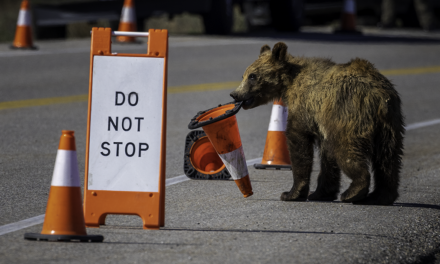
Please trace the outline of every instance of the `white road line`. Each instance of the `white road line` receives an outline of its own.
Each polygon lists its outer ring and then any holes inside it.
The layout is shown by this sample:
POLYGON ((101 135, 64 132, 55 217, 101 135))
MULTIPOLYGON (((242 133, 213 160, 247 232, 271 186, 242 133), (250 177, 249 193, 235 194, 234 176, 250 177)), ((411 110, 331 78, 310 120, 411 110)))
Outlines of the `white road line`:
MULTIPOLYGON (((44 223, 44 214, 38 216, 27 219, 17 222, 0 226, 0 236, 9 233, 39 224, 44 223)), ((405 127, 407 131, 429 126, 440 124, 440 119, 431 120, 422 122, 414 123, 405 127)), ((176 177, 170 178, 166 180, 166 186, 169 186, 190 180, 186 175, 181 175, 176 177)), ((261 162, 262 158, 254 158, 256 159, 247 160, 247 166, 251 166, 257 163, 261 162)))
MULTIPOLYGON (((174 185, 175 184, 190 180, 186 175, 181 175, 179 176, 167 179, 166 180, 166 186, 174 185)), ((262 158, 263 157, 258 157, 260 158, 257 158, 249 160, 246 161, 247 165, 247 166, 251 166, 257 163, 261 162, 262 158)))
POLYGON ((433 125, 440 124, 440 119, 436 119, 434 120, 426 121, 422 122, 414 123, 407 126, 406 127, 406 131, 411 130, 419 128, 433 125))
POLYGON ((166 180, 166 186, 170 186, 178 183, 180 183, 191 179, 189 178, 185 175, 181 175, 179 176, 167 179, 166 180))
POLYGON ((249 160, 246 161, 247 165, 247 166, 251 166, 255 164, 260 163, 262 161, 262 157, 258 157, 260 158, 257 158, 249 160))
MULTIPOLYGON (((43 214, 38 216, 27 219, 13 223, 0 226, 0 236, 9 233, 23 229, 29 227, 39 224, 43 223, 45 215, 43 214)), ((166 186, 170 186, 176 184, 186 181, 191 180, 186 175, 182 175, 175 177, 167 179, 166 180, 166 186)), ((251 166, 256 163, 261 162, 262 158, 258 158, 249 160, 246 161, 248 166, 251 166)))
POLYGON ((27 219, 17 222, 1 226, 0 227, 0 236, 8 233, 16 231, 35 225, 40 224, 44 222, 44 218, 45 214, 37 216, 27 219))

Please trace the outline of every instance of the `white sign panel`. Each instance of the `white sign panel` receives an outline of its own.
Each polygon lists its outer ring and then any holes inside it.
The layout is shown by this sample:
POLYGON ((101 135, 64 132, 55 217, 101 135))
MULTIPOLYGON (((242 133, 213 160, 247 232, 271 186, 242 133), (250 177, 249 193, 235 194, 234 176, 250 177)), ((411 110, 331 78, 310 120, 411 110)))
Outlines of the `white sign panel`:
POLYGON ((159 192, 159 169, 160 165, 162 109, 164 74, 164 58, 95 56, 93 64, 92 102, 91 111, 89 148, 88 190, 95 190, 153 192, 159 192))

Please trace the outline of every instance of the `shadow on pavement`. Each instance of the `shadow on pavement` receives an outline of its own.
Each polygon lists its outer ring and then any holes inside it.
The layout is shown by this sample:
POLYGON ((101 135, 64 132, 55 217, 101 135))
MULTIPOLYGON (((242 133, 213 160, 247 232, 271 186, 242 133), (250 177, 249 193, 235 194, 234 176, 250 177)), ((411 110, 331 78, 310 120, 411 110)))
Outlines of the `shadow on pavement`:
POLYGON ((276 233, 285 234, 305 234, 328 235, 353 235, 371 237, 376 237, 389 238, 388 236, 382 235, 375 235, 359 233, 342 233, 330 231, 331 232, 325 232, 305 231, 301 231, 279 230, 272 230, 250 229, 207 229, 199 228, 201 229, 178 228, 165 228, 161 231, 180 231, 203 232, 213 232, 248 233, 268 233, 272 234, 276 233))
POLYGON ((394 203, 394 206, 408 207, 411 208, 426 208, 440 210, 440 206, 438 205, 425 204, 413 203, 394 203))
POLYGON ((103 244, 121 244, 144 245, 152 245, 171 246, 201 246, 204 244, 196 244, 178 243, 162 243, 158 242, 154 243, 144 242, 109 242, 104 240, 103 244))
MULTIPOLYGON (((440 210, 440 205, 423 204, 415 203, 394 203, 393 206, 407 207, 410 208, 424 208, 440 210)), ((295 201, 295 203, 326 203, 331 204, 329 203, 336 204, 346 205, 361 206, 382 206, 380 205, 369 205, 355 204, 338 201, 312 201, 306 200, 308 201, 295 201)), ((252 201, 279 201, 279 199, 252 199, 252 201)))

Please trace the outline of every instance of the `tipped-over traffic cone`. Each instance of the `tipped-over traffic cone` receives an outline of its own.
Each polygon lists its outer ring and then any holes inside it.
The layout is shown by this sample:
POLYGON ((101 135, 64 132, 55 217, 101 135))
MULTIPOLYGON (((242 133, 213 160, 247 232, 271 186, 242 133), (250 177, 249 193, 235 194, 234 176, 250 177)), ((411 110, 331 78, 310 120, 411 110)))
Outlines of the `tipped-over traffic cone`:
MULTIPOLYGON (((136 17, 135 12, 134 1, 132 0, 125 0, 123 5, 121 17, 119 26, 118 30, 121 31, 137 31, 136 24, 136 17)), ((128 43, 132 43, 136 42, 135 38, 134 37, 122 36, 118 36, 117 39, 118 42, 128 43)))
POLYGON ((253 193, 248 171, 235 114, 241 109, 242 102, 239 103, 231 103, 217 106, 218 107, 199 112, 197 116, 193 118, 188 126, 191 129, 202 127, 227 169, 245 198, 251 196, 253 193))
POLYGON ((18 17, 16 31, 14 40, 11 46, 12 49, 37 49, 33 45, 31 27, 31 16, 29 8, 29 4, 28 0, 22 0, 21 6, 18 17))
POLYGON ((341 17, 341 27, 340 29, 335 31, 335 33, 342 33, 357 34, 361 34, 361 32, 356 30, 356 5, 355 0, 345 0, 343 9, 341 17))
POLYGON ((35 233, 26 233, 23 238, 31 240, 66 241, 77 240, 83 242, 103 242, 103 236, 99 235, 87 235, 85 225, 81 195, 81 190, 78 171, 74 131, 63 130, 58 150, 52 180, 46 211, 43 227, 41 234, 35 233))
POLYGON ((195 130, 188 133, 185 142, 184 171, 186 176, 192 179, 211 180, 228 180, 231 176, 204 131, 200 130, 195 130))
POLYGON ((287 121, 287 107, 283 104, 282 100, 274 101, 267 135, 263 157, 261 164, 254 164, 255 169, 278 169, 276 170, 285 169, 291 169, 290 157, 287 146, 287 142, 285 133, 287 121))

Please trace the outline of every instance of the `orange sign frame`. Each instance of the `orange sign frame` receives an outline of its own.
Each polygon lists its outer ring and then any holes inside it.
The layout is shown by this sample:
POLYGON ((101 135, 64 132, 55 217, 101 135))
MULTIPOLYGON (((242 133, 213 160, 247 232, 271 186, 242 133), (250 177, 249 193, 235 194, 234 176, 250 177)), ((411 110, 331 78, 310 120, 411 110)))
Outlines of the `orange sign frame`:
POLYGON ((167 89, 167 70, 168 48, 168 30, 150 29, 148 37, 148 50, 146 54, 137 54, 111 53, 111 40, 112 32, 110 28, 93 28, 91 38, 90 68, 89 83, 88 114, 88 123, 86 149, 84 196, 84 215, 86 227, 98 227, 105 224, 105 219, 108 214, 138 215, 143 219, 143 229, 158 229, 164 226, 165 220, 165 187, 166 131, 167 89), (93 66, 94 56, 116 56, 141 57, 164 58, 164 72, 162 106, 162 120, 161 124, 162 130, 161 138, 159 180, 159 192, 112 191, 98 190, 88 190, 88 185, 90 129, 91 116, 92 96, 93 66))

